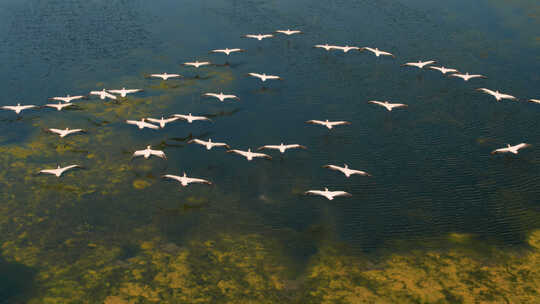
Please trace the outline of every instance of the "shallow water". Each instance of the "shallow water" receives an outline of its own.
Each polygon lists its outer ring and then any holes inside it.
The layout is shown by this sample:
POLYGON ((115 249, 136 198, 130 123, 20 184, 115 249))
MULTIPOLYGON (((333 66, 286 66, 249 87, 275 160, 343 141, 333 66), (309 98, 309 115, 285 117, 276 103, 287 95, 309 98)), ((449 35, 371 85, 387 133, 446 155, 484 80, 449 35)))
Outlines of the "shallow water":
MULTIPOLYGON (((211 247, 204 242, 217 241, 223 250, 242 248, 238 243, 259 244, 265 253, 260 263, 285 265, 285 294, 268 300, 325 302, 313 292, 299 290, 325 286, 323 282, 305 280, 322 254, 339 261, 343 252, 334 253, 325 248, 339 246, 351 256, 378 264, 382 255, 409 254, 412 248, 437 251, 476 250, 480 261, 490 258, 492 249, 506 252, 529 247, 531 232, 539 228, 540 193, 539 106, 525 102, 499 102, 473 90, 484 86, 517 95, 521 99, 540 98, 540 6, 534 1, 453 1, 449 2, 415 1, 220 1, 177 2, 169 1, 71 1, 4 1, 0 8, 0 86, 4 93, 0 105, 47 103, 46 97, 83 94, 101 88, 142 87, 145 91, 117 103, 91 98, 64 112, 45 109, 24 112, 20 117, 4 110, 0 115, 1 174, 0 232, 3 236, 0 270, 2 276, 21 273, 15 287, 0 289, 3 299, 55 303, 99 302, 122 293, 117 272, 88 280, 86 272, 128 266, 161 252, 193 250, 186 264, 197 269, 211 247), (270 152, 275 159, 248 162, 239 156, 186 144, 191 137, 211 138, 239 149, 255 148, 266 144, 299 143, 308 147, 307 151, 270 152), (214 123, 172 123, 162 130, 139 130, 123 120, 186 113, 210 115, 214 123), (434 59, 441 64, 490 77, 467 82, 443 77, 439 72, 400 67, 401 62, 434 59), (398 58, 377 58, 366 53, 328 53, 311 46, 326 43, 377 47, 394 53, 398 58), (195 185, 180 190, 177 184, 160 180, 160 175, 185 173, 211 180, 215 186, 195 185), (241 38, 241 34, 267 32, 286 27, 303 29, 303 35, 258 41, 241 38), (68 173, 60 179, 34 175, 40 168, 79 163, 87 169, 68 173), (305 190, 324 188, 349 191, 354 196, 330 201, 301 195, 305 190), (169 160, 129 160, 132 152, 148 145, 163 148, 169 160), (371 172, 372 177, 346 177, 320 167, 333 163, 371 172), (523 141, 534 145, 515 156, 490 156, 492 149, 523 141), (43 132, 42 128, 87 128, 88 134, 61 138, 43 132), (310 119, 349 120, 353 124, 331 130, 303 123, 310 119), (221 103, 200 96, 209 90, 236 93, 241 101, 221 103), (269 82, 264 89, 258 81, 244 76, 248 71, 281 75, 284 81, 269 82), (410 107, 389 112, 366 102, 375 99, 406 103, 410 107), (148 73, 181 73, 187 79, 163 81, 144 78, 148 73), (209 49, 243 47, 248 52, 229 56, 208 54, 209 49), (180 64, 197 59, 228 65, 194 69, 180 64), (94 282, 79 289, 68 287, 67 278, 74 282, 94 282)), ((156 268, 136 283, 154 287, 156 268)), ((141 292, 130 295, 132 301, 153 302, 141 292)), ((203 288, 218 282, 201 280, 197 283, 203 288)))

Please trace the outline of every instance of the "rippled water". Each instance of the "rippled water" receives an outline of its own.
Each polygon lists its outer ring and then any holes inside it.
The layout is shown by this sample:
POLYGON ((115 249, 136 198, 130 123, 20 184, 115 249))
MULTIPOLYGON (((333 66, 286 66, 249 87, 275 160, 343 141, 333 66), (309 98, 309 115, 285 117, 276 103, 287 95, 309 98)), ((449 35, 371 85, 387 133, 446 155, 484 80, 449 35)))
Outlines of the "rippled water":
MULTIPOLYGON (((65 251, 61 245, 69 239, 124 247, 126 257, 137 256, 135 229, 146 229, 179 246, 192 239, 207 239, 220 232, 253 233, 277 240, 299 266, 307 262, 325 239, 339 242, 356 252, 367 254, 394 249, 391 241, 445 239, 450 232, 468 234, 504 247, 523 244, 528 232, 539 227, 540 189, 540 106, 524 102, 497 101, 473 90, 482 86, 517 95, 520 99, 540 98, 540 6, 533 1, 449 1, 259 1, 59 1, 45 1, 4 1, 0 6, 0 86, 4 94, 0 104, 46 104, 46 97, 85 94, 94 89, 132 87, 146 90, 119 103, 91 99, 78 102, 76 108, 61 112, 45 109, 24 112, 21 118, 6 110, 0 113, 1 184, 4 203, 0 203, 0 230, 9 242, 22 239, 21 250, 30 246, 49 258, 56 255, 68 263, 76 261, 87 245, 65 251), (273 161, 256 160, 251 162, 218 149, 210 150, 185 143, 191 137, 211 138, 239 149, 255 148, 266 144, 299 143, 308 146, 308 150, 273 154, 273 161), (213 116, 214 123, 174 123, 161 130, 139 130, 123 121, 188 112, 213 116), (402 62, 433 58, 443 65, 489 76, 488 80, 464 81, 442 77, 439 72, 401 67, 402 62), (366 53, 328 53, 311 47, 316 43, 371 46, 395 53, 398 58, 376 58, 366 53), (159 175, 183 173, 212 180, 214 187, 196 185, 178 190, 178 185, 160 180, 159 175), (81 163, 88 170, 74 171, 59 179, 32 175, 40 169, 58 164, 81 163), (304 30, 303 35, 258 41, 241 38, 242 34, 266 32, 289 27, 304 30), (301 195, 305 190, 324 188, 349 191, 354 196, 330 201, 301 195), (150 144, 164 149, 169 160, 130 160, 131 153, 150 144), (40 130, 52 127, 87 128, 88 134, 59 139, 40 130), (492 149, 521 142, 534 145, 516 156, 491 156, 492 149), (320 167, 332 163, 368 171, 373 177, 350 177, 320 167), (221 103, 201 97, 201 92, 220 91, 238 94, 240 102, 221 103), (310 119, 349 120, 353 124, 331 130, 303 123, 310 119), (248 71, 282 75, 283 82, 269 82, 264 89, 258 81, 244 76, 248 71), (366 102, 375 99, 407 103, 410 107, 389 112, 366 102), (186 79, 163 82, 144 78, 148 73, 181 73, 186 79), (208 53, 212 48, 243 47, 247 52, 228 57, 208 53), (227 65, 196 69, 180 66, 183 62, 199 59, 227 65)), ((21 292, 19 283, 7 296, 40 291, 39 284, 21 292)), ((0 266, 1 272, 14 273, 18 265, 0 266)), ((37 266, 19 273, 31 275, 37 266)), ((3 253, 10 262, 14 257, 3 253)))

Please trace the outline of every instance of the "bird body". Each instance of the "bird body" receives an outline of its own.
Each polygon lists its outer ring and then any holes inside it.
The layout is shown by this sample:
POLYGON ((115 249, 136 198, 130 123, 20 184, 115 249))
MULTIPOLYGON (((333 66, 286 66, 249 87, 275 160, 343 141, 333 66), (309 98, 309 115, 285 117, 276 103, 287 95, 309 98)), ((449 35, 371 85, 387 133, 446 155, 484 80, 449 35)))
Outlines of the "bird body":
POLYGON ((124 98, 125 97, 129 94, 135 93, 143 91, 142 89, 125 89, 124 87, 120 90, 108 90, 109 93, 117 94, 121 94, 119 95, 124 98))
POLYGON ((309 120, 305 122, 309 124, 316 124, 324 126, 328 128, 329 129, 333 129, 334 126, 343 125, 350 125, 351 123, 347 121, 331 121, 327 120, 323 121, 319 120, 309 120))
POLYGON ((188 115, 180 114, 174 114, 173 116, 178 118, 179 119, 185 120, 189 123, 191 123, 194 121, 200 120, 209 121, 213 121, 207 117, 203 116, 195 116, 190 113, 188 115))
POLYGON ((252 34, 248 34, 243 36, 245 38, 251 38, 256 39, 260 41, 263 39, 268 38, 274 37, 274 35, 270 34, 258 34, 256 35, 252 34))
POLYGON ((332 48, 335 49, 341 50, 345 53, 346 53, 352 50, 360 50, 360 48, 356 46, 351 46, 345 45, 347 46, 336 46, 332 48))
POLYGON ((469 74, 468 72, 464 74, 453 73, 455 74, 450 74, 449 77, 456 77, 461 78, 465 81, 469 81, 470 79, 477 78, 482 78, 486 79, 487 77, 483 75, 479 74, 469 74))
POLYGON ((130 124, 135 125, 140 129, 148 128, 153 129, 159 129, 159 127, 155 125, 145 122, 145 118, 141 118, 141 120, 140 121, 132 120, 126 120, 126 123, 130 124))
POLYGON ((159 157, 163 159, 167 159, 165 154, 163 151, 159 150, 153 150, 149 144, 146 148, 147 149, 135 151, 132 156, 132 158, 135 157, 142 156, 146 159, 151 158, 149 157, 153 155, 159 157))
POLYGON ((106 100, 104 99, 109 98, 115 100, 118 98, 116 96, 107 92, 106 89, 101 90, 103 91, 91 91, 90 93, 91 95, 95 95, 99 96, 101 100, 106 100))
POLYGON ((306 147, 298 144, 291 144, 285 145, 282 143, 279 145, 267 145, 259 147, 257 150, 272 149, 278 150, 283 154, 288 149, 300 148, 301 149, 307 149, 306 147))
POLYGON ((299 30, 292 30, 288 29, 286 30, 277 30, 276 33, 280 33, 284 34, 288 36, 295 34, 300 34, 303 32, 299 30))
POLYGON ((28 109, 37 108, 37 106, 35 105, 22 105, 19 103, 18 102, 16 106, 2 106, 1 109, 14 111, 17 115, 21 113, 24 110, 28 109))
POLYGON ((223 53, 227 55, 228 57, 231 53, 238 52, 245 52, 245 50, 244 49, 236 48, 230 49, 227 48, 223 49, 216 49, 211 51, 211 53, 223 53))
POLYGON ((347 164, 344 164, 344 167, 342 167, 334 165, 326 165, 322 167, 342 172, 348 179, 351 175, 352 175, 356 174, 364 176, 371 176, 370 174, 364 171, 358 170, 350 169, 347 164))
POLYGON ((507 147, 497 149, 491 152, 491 154, 503 153, 507 153, 518 154, 518 151, 521 149, 526 148, 532 146, 529 144, 525 143, 522 143, 512 146, 509 144, 507 144, 507 147))
POLYGON ((145 119, 153 123, 159 123, 160 128, 164 128, 168 122, 169 123, 175 121, 179 119, 178 117, 171 117, 166 119, 163 117, 159 118, 161 119, 147 118, 145 119))
POLYGON ((382 101, 384 102, 378 101, 377 101, 371 100, 373 101, 368 101, 368 103, 371 103, 379 105, 385 107, 388 111, 392 111, 393 108, 403 107, 407 107, 407 105, 406 104, 396 103, 390 103, 387 101, 382 101))
POLYGON ((266 75, 265 73, 261 74, 257 73, 248 73, 248 75, 253 77, 258 78, 262 81, 265 82, 266 80, 281 79, 279 76, 273 75, 266 75))
POLYGON ((86 132, 82 129, 68 129, 70 128, 60 129, 51 128, 46 131, 57 134, 61 137, 59 138, 63 138, 69 135, 82 132, 86 132))
POLYGON ((386 56, 390 56, 394 58, 396 57, 391 53, 379 50, 378 48, 373 48, 375 49, 368 47, 364 47, 359 50, 366 50, 372 52, 376 57, 380 57, 381 55, 386 56))
POLYGON ((58 165, 56 169, 48 169, 40 170, 39 173, 44 174, 49 174, 57 176, 55 177, 60 177, 62 174, 71 169, 76 168, 82 168, 81 166, 77 165, 72 165, 64 167, 62 167, 62 168, 58 165))
POLYGON ((148 76, 155 78, 160 78, 164 80, 168 80, 170 78, 176 78, 183 77, 182 75, 178 74, 171 74, 163 73, 161 74, 151 74, 148 76))
POLYGON ((263 158, 271 160, 273 158, 272 157, 266 154, 261 153, 251 152, 251 151, 250 147, 247 151, 238 150, 232 149, 234 150, 229 150, 226 152, 231 153, 235 153, 245 157, 249 161, 253 160, 253 158, 263 158))
POLYGON ((484 88, 483 88, 476 89, 482 92, 493 96, 497 101, 501 101, 502 99, 517 100, 517 98, 511 95, 501 93, 497 90, 498 91, 494 91, 484 88))
POLYGON ((78 96, 72 96, 68 95, 64 97, 53 97, 49 98, 49 100, 62 101, 68 103, 72 102, 70 101, 81 99, 87 97, 85 96, 80 95, 78 96))
POLYGON ((223 94, 223 92, 218 93, 220 94, 214 93, 204 93, 203 96, 214 97, 218 99, 222 102, 227 99, 234 99, 239 100, 239 99, 236 95, 228 94, 223 94))
POLYGON ((206 141, 198 139, 194 139, 190 140, 186 143, 195 143, 206 147, 207 150, 211 150, 214 147, 225 147, 228 149, 232 148, 227 144, 226 143, 214 142, 213 143, 211 139, 208 139, 208 141, 206 141))
POLYGON ((310 194, 313 195, 317 195, 322 196, 328 199, 328 200, 332 200, 336 197, 343 196, 349 197, 352 196, 351 194, 344 191, 329 191, 325 186, 324 191, 318 190, 309 190, 305 192, 306 195, 310 194))
POLYGON ((167 174, 162 176, 162 178, 172 179, 178 181, 183 187, 187 187, 189 184, 194 183, 201 183, 210 185, 213 184, 209 181, 204 179, 187 177, 186 173, 184 172, 182 176, 173 175, 167 174))
POLYGON ((208 61, 201 62, 197 61, 194 62, 187 62, 183 63, 183 65, 188 66, 192 66, 196 68, 198 68, 202 66, 210 65, 212 63, 208 61))
POLYGON ((409 62, 402 65, 405 66, 409 66, 416 67, 421 69, 428 65, 436 63, 436 61, 432 60, 428 60, 430 61, 423 61, 413 62, 409 62))
POLYGON ((45 107, 48 107, 57 109, 57 111, 61 111, 62 109, 73 105, 73 104, 69 102, 63 103, 59 102, 58 104, 45 104, 45 107))
POLYGON ((428 67, 431 69, 440 71, 443 75, 449 73, 457 73, 460 72, 456 69, 450 68, 446 68, 443 66, 439 67, 433 66, 428 67))

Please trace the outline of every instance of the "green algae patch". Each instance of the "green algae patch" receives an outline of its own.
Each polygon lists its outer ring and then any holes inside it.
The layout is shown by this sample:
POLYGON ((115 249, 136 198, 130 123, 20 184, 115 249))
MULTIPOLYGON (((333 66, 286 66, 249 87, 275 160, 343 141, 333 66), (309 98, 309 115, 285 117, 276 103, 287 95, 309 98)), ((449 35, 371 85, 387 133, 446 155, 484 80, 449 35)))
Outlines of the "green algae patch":
POLYGON ((134 180, 132 184, 134 188, 140 190, 148 187, 151 186, 151 183, 145 180, 137 179, 138 180, 134 180))

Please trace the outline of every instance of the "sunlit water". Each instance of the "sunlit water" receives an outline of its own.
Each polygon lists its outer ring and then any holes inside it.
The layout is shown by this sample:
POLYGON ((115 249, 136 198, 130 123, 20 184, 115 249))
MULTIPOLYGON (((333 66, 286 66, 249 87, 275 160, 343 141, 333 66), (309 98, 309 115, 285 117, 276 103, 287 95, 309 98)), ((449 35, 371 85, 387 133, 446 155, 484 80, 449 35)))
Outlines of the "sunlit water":
MULTIPOLYGON (((180 245, 190 239, 206 238, 223 231, 253 233, 280 240, 288 254, 301 266, 317 251, 320 240, 335 240, 364 255, 382 250, 394 240, 444 239, 450 233, 467 233, 502 246, 522 245, 525 234, 539 225, 540 169, 540 106, 524 102, 496 101, 491 97, 474 91, 478 86, 502 90, 523 99, 540 98, 540 41, 539 6, 532 1, 444 1, 185 1, 52 1, 4 1, 0 8, 1 105, 47 103, 46 97, 83 94, 104 88, 144 88, 144 92, 117 103, 94 98, 77 102, 77 108, 62 112, 46 109, 25 111, 19 120, 13 112, 0 112, 0 146, 13 152, 2 157, 2 193, 10 201, 0 208, 3 219, 0 229, 8 241, 26 233, 33 245, 73 261, 77 259, 77 247, 68 254, 57 246, 68 239, 77 238, 129 247, 138 241, 126 238, 132 230, 147 226, 170 242, 180 245), (191 136, 223 141, 238 149, 256 148, 266 144, 299 143, 309 148, 280 154, 272 151, 273 161, 248 161, 217 148, 207 152, 203 147, 185 143, 191 136), (123 120, 186 113, 210 115, 215 122, 174 122, 162 130, 139 130, 123 120), (487 75, 489 79, 465 81, 443 77, 436 71, 400 67, 403 62, 434 59, 444 66, 487 75), (377 58, 365 52, 327 52, 311 47, 319 43, 371 46, 392 52, 397 58, 377 58), (210 179, 215 186, 195 185, 186 188, 158 179, 161 174, 180 174, 185 171, 188 175, 210 179), (302 29, 306 34, 259 41, 241 38, 244 33, 264 33, 286 27, 302 29), (31 174, 57 164, 83 164, 88 170, 70 172, 60 179, 31 174), (351 192, 353 197, 327 201, 323 198, 302 196, 304 190, 326 188, 351 192), (169 160, 129 159, 132 152, 148 145, 163 148, 169 160), (373 177, 349 177, 322 168, 323 164, 343 164, 372 173, 373 177), (521 142, 534 145, 516 156, 490 156, 492 149, 521 142), (41 130, 48 127, 88 129, 88 133, 60 139, 41 130), (310 119, 349 120, 353 125, 328 129, 303 123, 310 119), (220 103, 200 96, 206 91, 238 94, 240 101, 220 103), (410 107, 389 112, 366 102, 372 99, 406 103, 410 107), (258 80, 244 76, 249 71, 280 75, 284 81, 268 81, 264 89, 258 80), (163 82, 144 78, 148 73, 181 73, 186 79, 163 82), (212 48, 243 47, 248 52, 227 56, 208 53, 212 48), (193 69, 180 64, 196 59, 227 65, 193 69), (43 221, 28 220, 22 227, 9 220, 27 216, 44 217, 43 221), (33 153, 19 160, 17 146, 33 153)), ((11 265, 5 272, 17 272, 11 265)))

